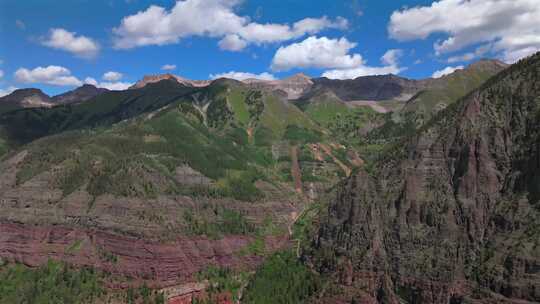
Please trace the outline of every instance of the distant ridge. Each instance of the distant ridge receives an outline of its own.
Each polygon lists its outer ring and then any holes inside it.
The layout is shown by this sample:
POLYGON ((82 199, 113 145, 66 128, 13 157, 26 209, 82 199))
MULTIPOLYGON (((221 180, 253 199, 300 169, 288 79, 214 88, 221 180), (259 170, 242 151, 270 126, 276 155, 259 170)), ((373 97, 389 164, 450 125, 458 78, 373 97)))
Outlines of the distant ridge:
POLYGON ((42 107, 47 108, 57 105, 83 102, 91 99, 103 93, 108 91, 107 89, 99 88, 89 84, 87 84, 70 91, 51 97, 40 90, 41 89, 33 88, 19 89, 14 91, 10 94, 0 98, 0 114, 11 111, 23 108, 38 108, 42 107))
MULTIPOLYGON (((383 75, 362 76, 354 79, 329 79, 324 77, 312 78, 305 74, 299 73, 286 78, 274 80, 266 80, 251 78, 240 81, 251 88, 260 90, 277 92, 283 98, 291 100, 303 99, 323 91, 330 91, 344 102, 361 100, 380 101, 393 100, 399 102, 405 102, 424 90, 444 87, 447 79, 455 78, 459 75, 467 75, 472 71, 479 73, 493 74, 507 67, 506 63, 492 59, 482 59, 469 65, 465 68, 439 78, 429 78, 417 80, 406 78, 391 74, 383 75)), ((85 101, 107 90, 90 85, 84 85, 76 89, 50 98, 41 91, 15 92, 7 99, 21 107, 45 107, 54 105, 85 101)), ((146 75, 128 89, 140 89, 151 83, 155 83, 165 80, 170 80, 187 87, 199 88, 208 86, 216 80, 193 80, 169 73, 164 74, 146 75)))
POLYGON ((55 96, 51 99, 54 104, 67 104, 81 102, 88 100, 100 94, 108 91, 108 89, 102 88, 97 88, 96 86, 88 84, 84 84, 84 85, 71 91, 55 96))
POLYGON ((308 76, 302 73, 299 73, 292 76, 285 78, 281 80, 275 80, 267 81, 269 80, 249 79, 242 81, 254 88, 259 89, 274 91, 281 91, 286 93, 288 99, 296 99, 300 98, 303 94, 307 93, 312 87, 314 83, 312 79, 308 76))
POLYGON ((24 89, 19 89, 14 91, 10 94, 6 96, 0 98, 0 113, 1 113, 21 108, 46 107, 50 107, 54 105, 50 97, 44 93, 40 89, 32 88, 28 88, 24 89))
POLYGON ((323 86, 329 88, 340 98, 345 101, 358 100, 374 100, 374 101, 395 99, 404 101, 411 97, 419 91, 428 86, 428 80, 414 80, 405 78, 391 74, 384 75, 364 76, 353 79, 347 79, 341 80, 337 79, 319 78, 314 79, 315 86, 323 86))
POLYGON ((150 75, 146 75, 140 80, 128 89, 137 89, 142 88, 151 83, 155 83, 164 80, 173 80, 181 84, 186 86, 197 87, 204 87, 210 84, 212 82, 209 80, 190 80, 173 74, 167 73, 168 74, 150 75))

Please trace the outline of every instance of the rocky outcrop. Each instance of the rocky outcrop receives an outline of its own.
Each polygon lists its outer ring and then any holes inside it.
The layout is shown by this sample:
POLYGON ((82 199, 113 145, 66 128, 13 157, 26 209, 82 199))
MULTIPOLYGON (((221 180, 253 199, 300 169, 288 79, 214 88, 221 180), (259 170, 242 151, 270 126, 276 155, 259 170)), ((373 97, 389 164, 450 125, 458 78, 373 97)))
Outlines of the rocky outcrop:
POLYGON ((194 299, 202 296, 208 284, 207 282, 199 282, 195 283, 190 283, 177 286, 168 287, 161 290, 164 295, 167 300, 168 298, 167 304, 192 304, 194 299))
POLYGON ((294 75, 290 77, 279 80, 271 80, 247 79, 242 82, 247 84, 254 89, 270 91, 276 91, 283 92, 286 97, 291 100, 300 98, 301 96, 309 91, 313 85, 312 79, 304 74, 300 73, 294 75))
POLYGON ((143 77, 143 79, 134 84, 130 89, 137 89, 142 88, 151 83, 155 83, 159 82, 163 80, 172 80, 177 82, 182 85, 186 86, 195 87, 204 87, 209 85, 212 82, 208 80, 192 80, 181 77, 171 74, 162 74, 158 75, 147 75, 143 77))
POLYGON ((502 72, 478 89, 440 113, 416 135, 387 153, 369 172, 362 170, 341 183, 324 219, 312 250, 305 253, 322 272, 335 274, 337 282, 349 291, 350 299, 364 303, 489 303, 530 303, 540 301, 540 155, 540 80, 540 53, 502 72))

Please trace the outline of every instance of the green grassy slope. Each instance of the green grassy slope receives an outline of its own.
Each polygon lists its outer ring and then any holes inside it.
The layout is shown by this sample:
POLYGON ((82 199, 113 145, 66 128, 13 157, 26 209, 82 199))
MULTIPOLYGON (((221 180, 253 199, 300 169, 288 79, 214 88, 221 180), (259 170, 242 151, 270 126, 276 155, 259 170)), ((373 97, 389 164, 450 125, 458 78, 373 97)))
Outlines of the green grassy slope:
POLYGON ((17 178, 19 185, 45 171, 55 171, 55 184, 67 195, 83 187, 93 196, 109 193, 120 196, 154 197, 158 195, 179 193, 193 195, 202 194, 249 201, 261 198, 263 194, 253 185, 257 179, 269 180, 276 179, 271 170, 274 164, 268 145, 283 139, 287 129, 293 126, 307 130, 318 130, 318 126, 296 107, 273 95, 250 90, 236 82, 217 82, 206 88, 194 90, 163 81, 145 89, 106 93, 92 101, 76 105, 57 107, 50 109, 32 109, 9 113, 1 118, 5 140, 0 141, 0 152, 5 152, 10 144, 15 145, 32 141, 24 147, 29 153, 18 173, 17 178), (179 184, 175 176, 177 167, 187 165, 213 181, 212 185, 201 189, 179 184))
POLYGON ((418 126, 427 121, 436 113, 478 87, 491 77, 502 70, 504 66, 499 66, 496 62, 484 61, 486 62, 481 62, 472 65, 463 70, 459 70, 438 80, 434 87, 420 92, 408 101, 400 112, 409 119, 413 119, 418 126))
POLYGON ((345 115, 350 112, 350 110, 345 103, 338 99, 331 96, 318 96, 315 100, 311 100, 307 103, 301 104, 306 114, 312 119, 318 123, 323 126, 327 126, 335 120, 338 115, 345 115))
POLYGON ((384 114, 378 113, 369 107, 365 106, 353 107, 349 106, 332 93, 327 91, 314 92, 311 96, 310 96, 298 102, 298 105, 308 117, 319 125, 332 140, 348 146, 357 146, 364 142, 364 134, 368 131, 382 122, 385 116, 384 114))
POLYGON ((135 196, 152 197, 161 193, 183 193, 187 189, 175 181, 175 169, 179 166, 186 164, 211 179, 224 181, 216 190, 216 195, 228 195, 233 186, 239 190, 230 194, 239 198, 249 200, 256 197, 258 193, 251 183, 256 176, 256 167, 267 165, 270 161, 264 151, 244 144, 229 133, 220 134, 214 133, 198 121, 185 116, 178 105, 149 119, 141 118, 116 125, 110 128, 85 131, 71 131, 43 138, 24 147, 30 152, 17 177, 20 184, 39 174, 60 165, 62 169, 56 173, 57 186, 67 195, 86 185, 88 192, 95 196, 107 193, 123 196, 135 196))

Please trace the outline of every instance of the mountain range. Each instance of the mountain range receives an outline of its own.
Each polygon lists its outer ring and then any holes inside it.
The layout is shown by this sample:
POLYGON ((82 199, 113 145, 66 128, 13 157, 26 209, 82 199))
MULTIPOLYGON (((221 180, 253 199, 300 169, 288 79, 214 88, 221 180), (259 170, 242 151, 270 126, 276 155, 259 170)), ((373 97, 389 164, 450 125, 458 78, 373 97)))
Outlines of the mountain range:
POLYGON ((495 60, 482 60, 438 79, 412 80, 393 75, 370 76, 347 80, 313 78, 300 74, 280 80, 191 80, 170 74, 146 76, 126 91, 110 91, 87 85, 51 98, 38 89, 22 89, 0 99, 0 232, 0 264, 21 263, 32 268, 46 264, 51 257, 79 269, 90 268, 103 275, 100 281, 110 293, 100 296, 103 303, 123 303, 115 298, 121 290, 146 287, 160 293, 168 303, 324 303, 532 303, 540 301, 539 202, 539 93, 540 53, 510 66, 495 60))
POLYGON ((28 108, 51 107, 57 105, 84 102, 109 90, 102 88, 98 88, 92 85, 86 84, 80 87, 62 94, 51 97, 42 92, 41 90, 32 88, 26 89, 18 89, 6 96, 0 98, 0 113, 8 112, 12 110, 23 108, 28 108))

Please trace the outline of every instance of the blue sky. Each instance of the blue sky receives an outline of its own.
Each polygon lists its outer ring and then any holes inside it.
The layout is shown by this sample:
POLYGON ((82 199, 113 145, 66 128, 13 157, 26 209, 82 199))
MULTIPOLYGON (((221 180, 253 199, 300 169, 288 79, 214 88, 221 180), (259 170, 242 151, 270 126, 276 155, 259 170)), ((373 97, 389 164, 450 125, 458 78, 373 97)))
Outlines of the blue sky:
POLYGON ((257 75, 264 78, 282 78, 298 72, 303 72, 313 77, 352 78, 363 75, 392 73, 411 78, 431 77, 436 71, 452 71, 482 57, 491 57, 511 62, 540 50, 540 6, 538 0, 442 0, 438 1, 412 0, 375 1, 371 0, 342 1, 330 0, 187 0, 183 1, 163 0, 0 0, 0 93, 6 93, 14 88, 37 87, 50 94, 63 92, 85 82, 111 88, 122 88, 149 74, 164 73, 163 66, 170 65, 170 72, 190 79, 206 79, 223 75, 240 78, 257 75))

